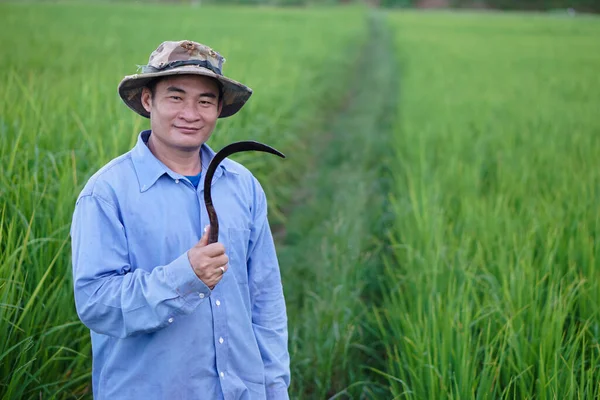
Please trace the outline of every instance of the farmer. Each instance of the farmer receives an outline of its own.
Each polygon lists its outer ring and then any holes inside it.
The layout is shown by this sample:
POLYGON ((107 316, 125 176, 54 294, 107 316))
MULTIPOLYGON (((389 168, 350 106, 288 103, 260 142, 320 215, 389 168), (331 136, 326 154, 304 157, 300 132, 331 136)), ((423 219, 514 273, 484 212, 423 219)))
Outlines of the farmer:
POLYGON ((267 202, 261 186, 247 169, 227 158, 220 164, 212 181, 213 201, 219 217, 219 241, 208 245, 209 220, 203 198, 203 182, 207 168, 215 153, 207 144, 218 118, 228 117, 240 110, 252 93, 251 89, 222 75, 223 57, 207 46, 191 41, 163 42, 152 54, 140 74, 126 76, 119 85, 119 94, 128 107, 150 120, 151 129, 141 132, 133 149, 108 163, 90 178, 77 200, 71 229, 75 302, 79 317, 91 331, 93 362, 93 391, 95 399, 287 399, 290 376, 287 343, 287 319, 279 268, 267 216, 267 202))

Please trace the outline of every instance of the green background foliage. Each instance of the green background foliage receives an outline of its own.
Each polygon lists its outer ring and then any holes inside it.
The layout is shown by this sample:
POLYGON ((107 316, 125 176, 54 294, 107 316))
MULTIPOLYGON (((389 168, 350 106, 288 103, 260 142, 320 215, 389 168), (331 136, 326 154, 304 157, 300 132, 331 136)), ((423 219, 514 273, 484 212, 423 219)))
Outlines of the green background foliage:
POLYGON ((215 150, 234 140, 256 139, 287 153, 286 161, 246 153, 235 158, 255 173, 268 194, 270 219, 277 243, 288 310, 292 376, 291 397, 301 399, 345 398, 468 399, 596 398, 600 396, 600 283, 598 238, 600 233, 600 120, 595 116, 600 108, 600 19, 588 15, 507 13, 433 12, 370 9, 359 5, 336 7, 261 7, 153 2, 105 2, 0 3, 0 171, 0 398, 13 399, 90 398, 91 353, 88 330, 78 321, 72 298, 69 229, 75 198, 90 175, 106 162, 131 148, 147 121, 126 109, 115 92, 122 76, 135 72, 162 40, 189 38, 208 44, 226 56, 225 73, 255 89, 253 97, 237 116, 220 121, 209 143, 215 150))
MULTIPOLYGON (((536 11, 561 10, 570 9, 583 12, 600 12, 600 3, 595 0, 448 0, 439 2, 449 7, 462 8, 469 8, 507 10, 519 10, 536 11)), ((424 0, 381 0, 381 4, 388 7, 409 7, 426 6, 426 4, 437 3, 424 0)))
POLYGON ((509 15, 480 16, 475 14, 447 15, 405 13, 392 15, 401 80, 398 119, 393 135, 395 188, 390 200, 397 220, 391 237, 394 253, 386 261, 385 304, 377 314, 388 357, 384 372, 389 375, 393 394, 416 399, 476 398, 596 398, 599 393, 600 338, 599 243, 600 166, 597 155, 600 150, 600 125, 595 113, 600 102, 600 79, 595 71, 600 62, 597 21, 509 15))

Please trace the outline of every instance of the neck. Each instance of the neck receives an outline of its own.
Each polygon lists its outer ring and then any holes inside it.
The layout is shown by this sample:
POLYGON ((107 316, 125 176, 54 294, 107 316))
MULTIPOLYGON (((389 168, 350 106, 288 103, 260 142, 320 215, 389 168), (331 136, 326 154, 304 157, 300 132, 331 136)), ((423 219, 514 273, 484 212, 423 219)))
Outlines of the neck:
POLYGON ((161 145, 159 141, 151 134, 147 144, 149 149, 155 157, 173 171, 182 175, 192 176, 200 173, 202 169, 200 154, 200 148, 194 149, 168 149, 161 145))

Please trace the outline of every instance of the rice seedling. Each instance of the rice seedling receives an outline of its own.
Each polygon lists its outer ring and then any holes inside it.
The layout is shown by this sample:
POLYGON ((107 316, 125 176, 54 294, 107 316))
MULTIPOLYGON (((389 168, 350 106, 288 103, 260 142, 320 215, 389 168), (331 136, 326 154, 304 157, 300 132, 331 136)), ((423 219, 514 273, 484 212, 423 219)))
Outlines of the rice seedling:
POLYGON ((263 141, 287 153, 290 159, 276 167, 268 158, 255 157, 241 160, 259 177, 268 193, 273 225, 285 220, 280 210, 288 201, 303 161, 302 157, 328 108, 340 95, 344 75, 337 73, 355 58, 356 46, 365 31, 361 8, 294 10, 125 4, 86 3, 0 4, 0 35, 2 39, 0 81, 0 237, 0 321, 0 397, 8 399, 90 397, 91 353, 87 329, 78 321, 73 304, 70 264, 69 228, 75 199, 88 177, 104 163, 132 147, 140 130, 147 128, 148 122, 130 112, 117 97, 116 86, 122 76, 135 72, 135 65, 145 63, 147 56, 161 41, 188 38, 209 44, 227 57, 226 73, 256 89, 246 108, 231 121, 222 120, 209 144, 217 149, 234 140, 253 139, 263 141))
POLYGON ((415 13, 400 13, 389 16, 395 27, 397 56, 400 67, 400 99, 394 139, 395 157, 390 166, 394 171, 395 189, 390 199, 396 218, 390 237, 393 254, 386 260, 387 279, 383 284, 384 302, 377 315, 381 340, 385 344, 387 363, 376 371, 387 378, 392 397, 421 399, 482 398, 551 398, 558 399, 597 398, 600 394, 599 311, 600 297, 598 256, 600 166, 598 162, 600 125, 596 116, 600 103, 599 48, 600 20, 586 17, 571 19, 530 15, 415 13))
POLYGON ((287 234, 280 249, 282 264, 291 266, 283 271, 284 285, 292 285, 287 302, 295 311, 290 317, 291 354, 294 359, 292 374, 292 393, 301 399, 356 398, 381 395, 381 391, 372 381, 367 366, 378 356, 374 350, 372 329, 369 325, 369 315, 378 302, 374 287, 381 273, 381 226, 386 174, 382 171, 384 158, 390 156, 389 137, 386 125, 395 105, 395 82, 392 55, 388 51, 390 43, 383 15, 374 13, 369 19, 368 39, 355 65, 347 98, 315 143, 318 149, 307 164, 303 186, 287 225, 287 234))

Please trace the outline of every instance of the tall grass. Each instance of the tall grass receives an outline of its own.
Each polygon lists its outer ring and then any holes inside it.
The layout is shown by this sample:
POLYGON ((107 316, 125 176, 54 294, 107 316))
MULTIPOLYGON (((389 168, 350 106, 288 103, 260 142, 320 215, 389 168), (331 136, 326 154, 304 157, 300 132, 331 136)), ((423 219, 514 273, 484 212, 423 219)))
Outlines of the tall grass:
POLYGON ((379 356, 374 352, 368 316, 374 305, 372 289, 375 278, 381 274, 380 262, 381 246, 378 240, 381 232, 383 189, 382 159, 390 155, 388 135, 385 126, 393 110, 395 97, 394 72, 391 67, 393 55, 387 50, 390 44, 383 16, 375 13, 369 20, 369 34, 355 66, 345 100, 339 109, 330 115, 330 121, 313 144, 315 151, 306 155, 304 173, 304 185, 296 192, 294 209, 286 226, 287 234, 280 248, 281 262, 292 267, 284 270, 283 283, 294 288, 288 292, 288 303, 295 311, 290 318, 291 353, 293 358, 292 391, 299 399, 362 398, 381 395, 381 391, 372 383, 365 366, 379 356))
MULTIPOLYGON (((150 52, 163 40, 192 39, 211 45, 226 56, 225 73, 256 89, 249 103, 234 119, 221 121, 209 144, 216 148, 234 140, 255 139, 271 144, 291 156, 276 166, 266 157, 248 157, 242 160, 262 181, 270 199, 270 214, 275 225, 285 220, 279 209, 288 202, 302 166, 302 158, 330 103, 335 103, 344 85, 342 71, 355 59, 358 44, 365 31, 361 8, 303 10, 190 7, 166 5, 50 4, 4 4, 0 5, 1 70, 0 77, 0 289, 0 397, 8 399, 90 397, 91 352, 87 330, 77 319, 72 298, 69 229, 75 198, 88 177, 104 163, 132 147, 140 130, 148 127, 147 121, 128 110, 119 100, 115 87, 124 74, 134 73, 136 64, 144 64, 150 52)), ((285 290, 295 291, 293 284, 285 290)))
POLYGON ((272 145, 289 155, 285 161, 250 154, 236 157, 257 174, 270 199, 270 216, 278 241, 289 319, 293 398, 448 398, 575 399, 600 397, 600 296, 597 241, 600 227, 600 124, 595 116, 600 107, 600 24, 599 19, 487 14, 391 13, 386 22, 376 15, 368 25, 363 8, 313 9, 238 8, 96 3, 1 4, 0 9, 0 88, 0 365, 0 398, 90 398, 91 352, 87 330, 78 320, 73 306, 68 232, 75 198, 87 178, 104 163, 131 148, 147 121, 129 111, 118 98, 115 87, 123 75, 131 73, 161 41, 188 38, 207 43, 226 56, 225 73, 255 88, 255 95, 237 116, 220 122, 209 144, 217 149, 233 140, 256 139, 272 145))
POLYGON ((386 263, 385 300, 378 314, 381 339, 386 348, 387 364, 378 371, 387 378, 393 397, 416 399, 488 398, 519 399, 579 399, 600 397, 600 272, 598 268, 600 256, 600 120, 596 117, 600 106, 600 20, 591 18, 570 19, 515 15, 397 13, 390 17, 396 28, 396 45, 401 75, 399 113, 395 133, 395 189, 390 199, 397 219, 390 236, 394 252, 386 263))

